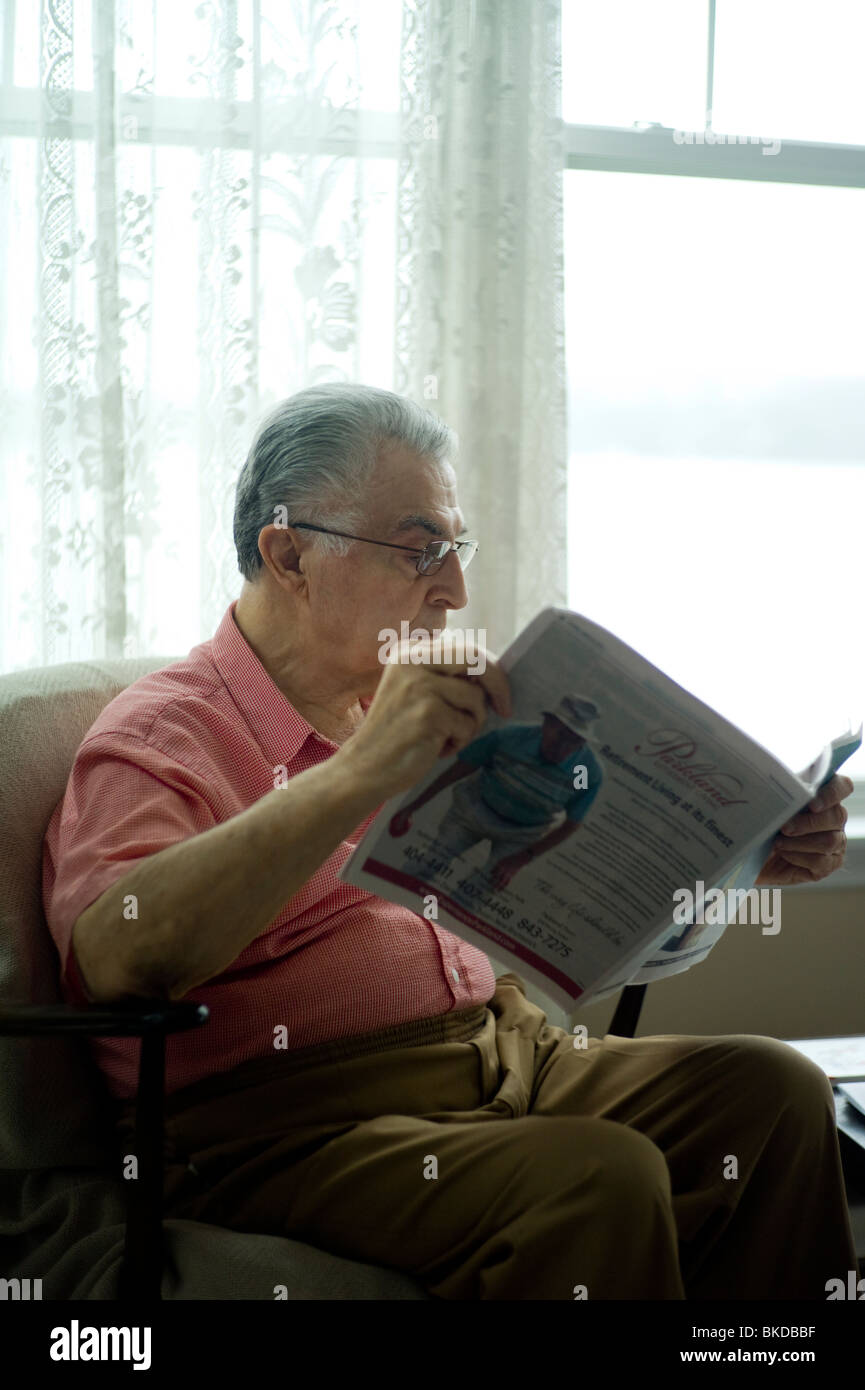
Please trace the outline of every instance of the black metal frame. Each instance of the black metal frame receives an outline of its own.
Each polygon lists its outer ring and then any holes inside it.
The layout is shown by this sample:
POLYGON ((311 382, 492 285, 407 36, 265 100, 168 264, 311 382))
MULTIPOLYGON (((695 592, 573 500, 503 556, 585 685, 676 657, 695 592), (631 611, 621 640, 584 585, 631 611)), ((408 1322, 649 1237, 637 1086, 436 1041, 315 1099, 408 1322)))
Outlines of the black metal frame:
MULTIPOLYGON (((163 1266, 163 1157, 166 1035, 203 1025, 210 1018, 207 1006, 188 1001, 130 998, 109 1005, 97 1004, 79 1007, 65 1004, 43 1005, 7 1004, 0 1007, 0 1036, 56 1036, 72 1034, 98 1036, 138 1036, 141 1040, 135 1116, 135 1152, 138 1159, 138 1179, 128 1184, 125 1243, 118 1282, 118 1301, 129 1303, 160 1301, 163 1266)), ((634 1036, 646 988, 646 984, 624 987, 608 1031, 619 1036, 634 1036)))
POLYGON ((638 985, 629 985, 624 987, 620 997, 612 1020, 607 1031, 612 1034, 633 1038, 639 1018, 647 986, 645 983, 638 985))
POLYGON ((138 1303, 160 1301, 163 1264, 163 1234, 162 1230, 165 1045, 166 1035, 202 1025, 210 1018, 207 1006, 193 1002, 131 997, 117 1002, 82 1006, 62 1004, 45 1005, 5 1004, 0 1007, 0 1036, 58 1036, 62 1035, 137 1036, 141 1039, 135 1118, 135 1150, 138 1161, 138 1178, 128 1184, 125 1243, 119 1276, 118 1301, 138 1303))

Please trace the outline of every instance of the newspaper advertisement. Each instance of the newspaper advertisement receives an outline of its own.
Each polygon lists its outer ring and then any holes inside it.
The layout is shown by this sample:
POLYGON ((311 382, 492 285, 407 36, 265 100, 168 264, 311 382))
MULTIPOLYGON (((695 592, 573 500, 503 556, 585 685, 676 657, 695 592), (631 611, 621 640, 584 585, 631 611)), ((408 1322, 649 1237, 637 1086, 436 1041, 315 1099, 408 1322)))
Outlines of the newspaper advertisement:
POLYGON ((416 787, 386 802, 342 869, 340 878, 404 905, 505 961, 567 1013, 630 983, 676 974, 704 958, 728 925, 727 888, 749 888, 760 869, 756 856, 826 777, 833 753, 826 748, 802 780, 756 743, 604 629, 567 609, 545 608, 499 660, 509 679, 514 711, 508 720, 491 711, 479 736, 433 769, 416 787))

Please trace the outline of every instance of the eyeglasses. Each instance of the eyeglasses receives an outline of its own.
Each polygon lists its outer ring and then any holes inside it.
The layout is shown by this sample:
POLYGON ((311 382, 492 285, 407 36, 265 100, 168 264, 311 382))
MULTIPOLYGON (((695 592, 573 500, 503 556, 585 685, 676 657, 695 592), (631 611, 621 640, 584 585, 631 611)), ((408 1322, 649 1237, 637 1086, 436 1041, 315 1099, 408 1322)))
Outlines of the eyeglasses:
POLYGON ((455 550, 462 569, 465 571, 478 548, 478 542, 473 540, 445 541, 431 542, 421 550, 392 543, 377 541, 307 523, 295 522, 285 524, 352 539, 409 552, 418 556, 417 567, 418 574, 432 574, 440 569, 451 549, 455 550))

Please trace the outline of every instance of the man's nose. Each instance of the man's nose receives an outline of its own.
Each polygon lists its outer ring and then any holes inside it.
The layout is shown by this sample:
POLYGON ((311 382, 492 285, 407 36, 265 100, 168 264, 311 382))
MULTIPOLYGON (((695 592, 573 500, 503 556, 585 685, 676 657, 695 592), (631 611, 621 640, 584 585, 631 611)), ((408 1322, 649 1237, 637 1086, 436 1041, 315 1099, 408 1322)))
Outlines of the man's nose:
POLYGON ((459 610, 468 605, 468 593, 462 567, 456 551, 452 550, 448 554, 436 577, 448 601, 448 607, 459 610))

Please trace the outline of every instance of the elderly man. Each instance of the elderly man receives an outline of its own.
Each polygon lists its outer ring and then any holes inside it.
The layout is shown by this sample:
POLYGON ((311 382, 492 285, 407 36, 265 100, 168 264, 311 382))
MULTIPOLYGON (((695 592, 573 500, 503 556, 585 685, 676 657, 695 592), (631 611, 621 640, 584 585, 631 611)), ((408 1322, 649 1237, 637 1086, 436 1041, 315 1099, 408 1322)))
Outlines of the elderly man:
MULTIPOLYGON (((238 482, 234 531, 243 586, 215 633, 180 662, 137 681, 107 706, 85 738, 45 840, 44 898, 68 998, 107 1001, 134 994, 200 1000, 212 1010, 206 1027, 172 1037, 167 1045, 167 1212, 248 1231, 290 1235, 341 1255, 410 1271, 433 1296, 448 1299, 824 1299, 827 1281, 856 1272, 829 1083, 815 1066, 780 1041, 755 1035, 591 1038, 581 1050, 528 999, 519 975, 495 977, 487 956, 425 918, 339 881, 337 873, 378 808, 480 735, 489 708, 510 714, 508 681, 492 657, 476 675, 452 655, 423 665, 380 662, 381 629, 441 631, 467 600, 463 568, 474 551, 457 504, 451 431, 418 405, 373 387, 332 385, 306 389, 279 405, 258 432, 238 482)), ((778 838, 766 881, 783 884, 823 877, 842 862, 849 779, 840 777, 778 838)), ((91 1046, 117 1104, 121 1152, 128 1152, 136 1055, 134 1040, 96 1039, 91 1046)))

